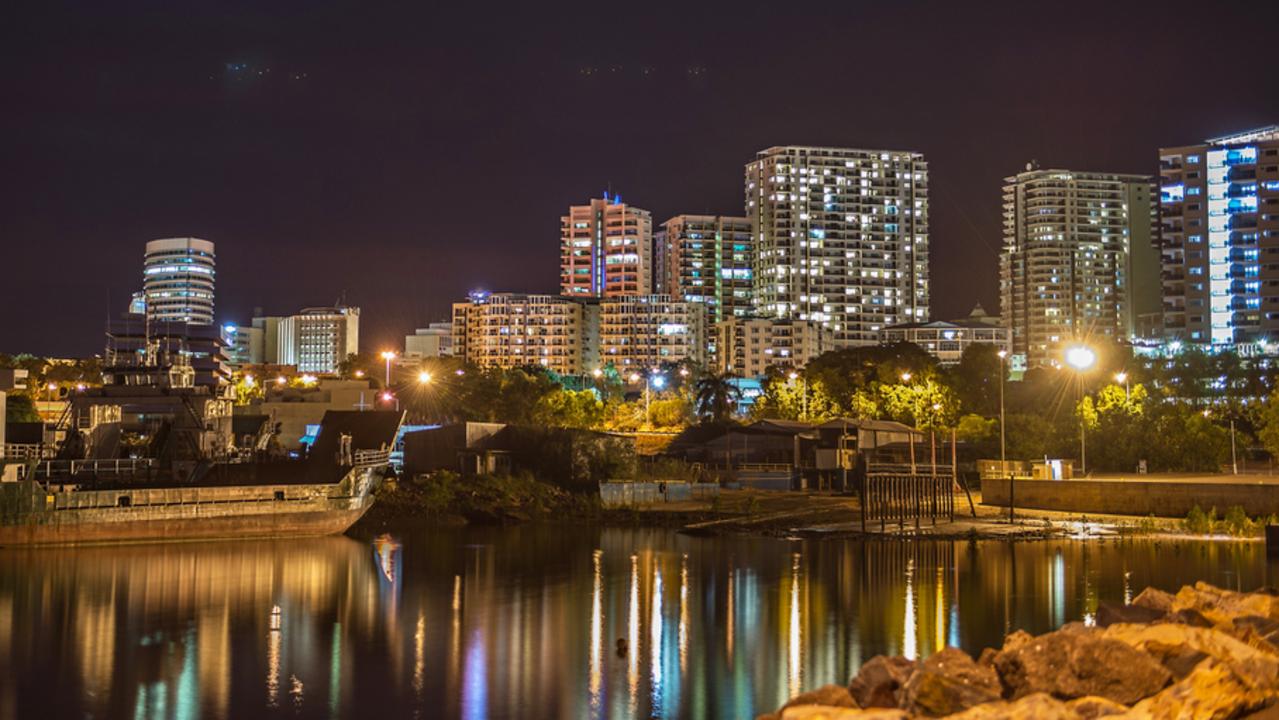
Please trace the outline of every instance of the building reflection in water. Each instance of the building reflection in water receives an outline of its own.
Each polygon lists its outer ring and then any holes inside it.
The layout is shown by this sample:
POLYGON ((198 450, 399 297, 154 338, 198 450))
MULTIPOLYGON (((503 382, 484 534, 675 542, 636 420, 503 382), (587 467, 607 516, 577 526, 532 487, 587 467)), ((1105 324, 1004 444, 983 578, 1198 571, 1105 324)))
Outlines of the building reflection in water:
POLYGON ((1100 602, 1121 602, 1149 584, 1170 588, 1199 578, 1242 589, 1263 583, 1262 546, 1242 543, 1043 542, 1037 543, 885 543, 689 537, 658 530, 521 528, 433 531, 364 543, 346 539, 0 552, 0 719, 28 717, 350 717, 377 706, 387 717, 755 717, 790 695, 830 682, 845 683, 861 663, 878 652, 924 657, 950 643, 975 652, 1001 643, 1006 626, 1038 631, 1092 615, 1100 602))

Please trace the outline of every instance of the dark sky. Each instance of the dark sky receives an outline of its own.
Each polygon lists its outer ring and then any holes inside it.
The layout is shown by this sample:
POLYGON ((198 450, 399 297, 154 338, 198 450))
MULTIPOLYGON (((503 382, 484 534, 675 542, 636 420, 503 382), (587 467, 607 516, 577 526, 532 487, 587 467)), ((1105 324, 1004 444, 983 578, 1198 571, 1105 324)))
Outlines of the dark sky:
POLYGON ((0 43, 0 351, 79 356, 100 351, 106 314, 121 312, 140 283, 143 243, 151 238, 193 235, 218 243, 218 319, 246 322, 256 305, 276 314, 346 298, 363 309, 362 345, 371 350, 394 343, 415 325, 447 316, 448 304, 470 289, 557 291, 559 214, 610 186, 661 221, 678 212, 742 213, 742 167, 758 149, 782 143, 921 150, 930 162, 933 317, 962 315, 977 301, 996 308, 1001 179, 1034 158, 1047 167, 1154 173, 1158 148, 1279 121, 1279 50, 1270 43, 1279 24, 1279 2, 864 2, 546 3, 418 2, 375 8, 374 3, 262 0, 250 3, 28 2, 6 9, 0 43))

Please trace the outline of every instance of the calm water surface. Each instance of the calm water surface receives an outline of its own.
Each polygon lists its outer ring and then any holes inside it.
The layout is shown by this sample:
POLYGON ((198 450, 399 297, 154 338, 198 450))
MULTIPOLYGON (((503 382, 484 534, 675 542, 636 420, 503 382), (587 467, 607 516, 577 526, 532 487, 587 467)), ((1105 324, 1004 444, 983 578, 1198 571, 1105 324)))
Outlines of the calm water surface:
POLYGON ((416 532, 367 543, 346 538, 0 551, 0 718, 463 717, 695 717, 752 718, 804 689, 847 679, 863 661, 879 653, 924 657, 949 643, 975 653, 1017 627, 1037 632, 1092 615, 1100 600, 1121 601, 1151 584, 1170 590, 1197 579, 1249 590, 1265 582, 1264 548, 1260 543, 1117 541, 884 543, 689 537, 659 530, 522 527, 416 532))

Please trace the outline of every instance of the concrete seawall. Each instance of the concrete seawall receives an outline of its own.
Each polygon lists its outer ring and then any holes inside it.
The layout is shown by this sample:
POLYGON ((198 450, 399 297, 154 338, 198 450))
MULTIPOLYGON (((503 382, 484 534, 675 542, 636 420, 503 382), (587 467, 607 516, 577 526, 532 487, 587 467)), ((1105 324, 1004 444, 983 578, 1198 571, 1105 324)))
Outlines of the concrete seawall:
MULTIPOLYGON (((1086 513, 1168 517, 1183 517, 1197 504, 1205 511, 1215 506, 1219 514, 1232 506, 1241 506, 1250 516, 1279 514, 1279 478, 1269 477, 1245 479, 1250 476, 1209 476, 1202 478, 1136 479, 1016 480, 1014 503, 1020 508, 1086 513)), ((1008 507, 1009 479, 982 479, 982 504, 1008 507)))

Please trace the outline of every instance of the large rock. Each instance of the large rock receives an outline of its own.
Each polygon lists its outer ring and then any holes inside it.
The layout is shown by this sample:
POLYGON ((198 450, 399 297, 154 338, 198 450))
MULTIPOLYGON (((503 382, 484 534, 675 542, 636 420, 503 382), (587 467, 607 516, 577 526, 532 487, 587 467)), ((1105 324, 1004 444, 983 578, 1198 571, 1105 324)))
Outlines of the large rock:
POLYGON ((909 678, 915 667, 915 662, 902 657, 890 657, 881 655, 874 657, 862 665, 858 673, 850 682, 848 690, 857 705, 863 708, 895 708, 900 706, 900 690, 909 678))
POLYGON ((1264 706, 1269 702, 1266 694, 1249 687, 1226 665, 1210 658, 1206 660, 1191 674, 1154 696, 1138 703, 1123 717, 1127 720, 1152 720, 1168 718, 1185 718, 1225 720, 1264 706))
POLYGON ((921 662, 902 689, 900 703, 901 707, 913 713, 934 717, 946 716, 972 707, 982 703, 999 700, 1001 687, 997 676, 991 668, 978 665, 968 654, 954 647, 948 647, 921 662))
POLYGON ((950 716, 950 720, 1079 720, 1080 716, 1064 703, 1044 693, 1036 693, 1014 701, 996 701, 976 706, 958 714, 950 716))
POLYGON ((1169 614, 1173 608, 1174 595, 1154 587, 1147 587, 1132 600, 1132 605, 1143 607, 1157 611, 1163 614, 1169 614))
POLYGON ((777 713, 782 716, 787 708, 803 705, 814 705, 830 707, 851 708, 859 708, 858 704, 854 700, 846 687, 833 684, 829 684, 791 698, 777 713))
POLYGON ((1105 637, 1099 629, 1052 632, 1036 638, 1031 642, 1009 651, 1002 651, 994 658, 994 664, 1008 696, 1017 699, 1040 691, 1061 699, 1072 699, 1092 695, 1129 705, 1157 692, 1170 682, 1171 674, 1157 660, 1126 643, 1105 637))
POLYGON ((1096 625, 1103 628, 1116 623, 1150 623, 1164 618, 1166 614, 1158 610, 1136 604, 1128 605, 1119 605, 1103 602, 1099 606, 1096 613, 1096 625))
POLYGON ((1088 696, 1072 700, 1066 703, 1067 708, 1074 712, 1082 720, 1092 720, 1113 715, 1120 715, 1129 711, 1128 707, 1105 698, 1096 696, 1088 696))
MULTIPOLYGON (((1151 625, 1113 625, 1103 631, 1106 638, 1123 643, 1166 664, 1172 659, 1191 653, 1200 653, 1230 669, 1244 686, 1273 694, 1279 693, 1279 657, 1253 647, 1219 630, 1166 623, 1151 625)), ((1198 663, 1195 672, 1208 660, 1198 663)))
POLYGON ((1172 608, 1174 612, 1182 610, 1195 610, 1203 615, 1214 624, 1230 624, 1235 618, 1251 616, 1279 619, 1279 597, 1264 592, 1250 593, 1243 593, 1222 589, 1200 582, 1192 586, 1187 586, 1182 588, 1173 599, 1172 608))
POLYGON ((782 720, 910 720, 910 716, 905 712, 899 709, 885 709, 881 708, 867 709, 841 708, 837 707, 814 705, 802 705, 788 708, 781 715, 782 720))

